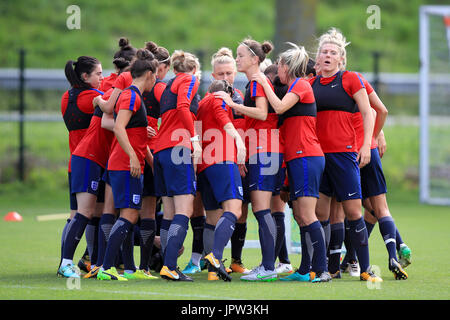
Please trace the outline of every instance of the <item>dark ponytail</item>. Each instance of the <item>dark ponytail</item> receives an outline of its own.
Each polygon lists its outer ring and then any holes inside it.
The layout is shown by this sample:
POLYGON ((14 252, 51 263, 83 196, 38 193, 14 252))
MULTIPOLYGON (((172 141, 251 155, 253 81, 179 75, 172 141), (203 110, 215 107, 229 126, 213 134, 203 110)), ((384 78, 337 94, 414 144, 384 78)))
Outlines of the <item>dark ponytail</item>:
POLYGON ((131 65, 130 70, 133 79, 138 78, 143 75, 147 71, 151 71, 155 74, 158 66, 158 61, 152 53, 146 49, 139 49, 136 54, 136 58, 131 65))
POLYGON ((82 79, 81 75, 84 73, 89 74, 93 72, 96 66, 100 64, 100 61, 93 57, 85 56, 80 56, 75 62, 71 60, 67 61, 65 68, 65 74, 67 79, 72 87, 79 88, 91 88, 91 86, 82 79))

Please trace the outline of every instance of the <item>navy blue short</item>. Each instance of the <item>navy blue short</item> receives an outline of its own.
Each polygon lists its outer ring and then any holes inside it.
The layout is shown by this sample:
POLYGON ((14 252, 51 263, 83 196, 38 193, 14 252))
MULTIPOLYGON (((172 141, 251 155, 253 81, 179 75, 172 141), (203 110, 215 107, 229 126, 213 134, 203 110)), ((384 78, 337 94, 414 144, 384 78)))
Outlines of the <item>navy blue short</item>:
POLYGON ((154 177, 152 169, 150 165, 146 162, 145 161, 144 174, 144 179, 143 192, 142 196, 144 197, 151 196, 156 196, 155 190, 154 177))
POLYGON ((235 199, 243 200, 243 190, 241 178, 237 164, 230 162, 226 162, 224 163, 220 163, 210 166, 201 172, 198 176, 198 189, 201 194, 203 203, 205 210, 216 210, 221 208, 221 203, 226 200, 235 199))
POLYGON ((325 157, 321 156, 316 156, 312 157, 308 157, 296 158, 288 162, 287 161, 287 166, 290 194, 290 200, 293 201, 300 197, 314 197, 319 198, 319 190, 325 165, 325 157))
POLYGON ((279 171, 276 178, 277 179, 275 192, 274 190, 272 193, 272 196, 275 196, 280 195, 281 189, 284 184, 284 183, 286 176, 286 167, 280 167, 279 171))
POLYGON ((72 193, 71 186, 72 182, 71 172, 68 172, 68 177, 69 189, 70 207, 71 210, 77 210, 77 203, 76 194, 74 193, 72 193))
POLYGON ((144 178, 142 174, 137 178, 132 177, 129 170, 117 171, 107 170, 107 178, 112 189, 114 201, 115 208, 118 209, 126 208, 141 209, 142 201, 143 182, 144 178))
POLYGON ((193 167, 190 149, 183 147, 175 147, 162 150, 158 152, 154 155, 154 170, 155 192, 156 196, 172 196, 189 194, 196 195, 196 183, 194 167, 193 167))
MULTIPOLYGON (((103 174, 104 169, 100 165, 89 159, 73 155, 72 154, 71 161, 71 192, 75 194, 85 192, 96 195, 97 196, 101 188, 100 184, 101 178, 103 174)), ((103 191, 104 194, 104 188, 103 191)))
POLYGON ((365 166, 360 170, 361 174, 361 183, 362 195, 363 199, 374 196, 387 193, 387 189, 386 182, 382 167, 381 160, 379 155, 378 148, 373 148, 375 149, 371 149, 371 159, 370 163, 365 166))
POLYGON ((336 196, 337 201, 343 201, 362 198, 360 176, 360 171, 358 162, 356 161, 357 153, 353 152, 343 152, 339 153, 325 153, 325 168, 319 190, 322 193, 330 197, 336 196))
POLYGON ((257 190, 264 191, 276 192, 277 189, 281 188, 282 181, 280 181, 279 172, 282 166, 283 154, 279 153, 259 153, 252 156, 249 160, 248 170, 249 182, 249 191, 253 191, 257 190))

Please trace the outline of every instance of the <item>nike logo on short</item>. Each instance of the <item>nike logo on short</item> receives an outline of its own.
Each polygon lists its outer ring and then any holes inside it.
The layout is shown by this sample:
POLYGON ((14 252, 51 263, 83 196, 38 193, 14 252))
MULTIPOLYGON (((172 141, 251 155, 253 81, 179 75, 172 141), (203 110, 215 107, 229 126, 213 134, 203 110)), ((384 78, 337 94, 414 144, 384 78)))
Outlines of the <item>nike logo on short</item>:
POLYGON ((365 227, 363 227, 363 228, 359 230, 357 229, 354 230, 358 233, 364 230, 365 229, 367 228, 365 227))
POLYGON ((335 85, 331 85, 331 88, 333 88, 337 86, 337 84, 333 84, 335 85))
POLYGON ((352 193, 348 193, 349 198, 350 197, 358 193, 356 192, 352 193))
POLYGON ((249 185, 249 189, 250 188, 256 185, 256 183, 249 185))

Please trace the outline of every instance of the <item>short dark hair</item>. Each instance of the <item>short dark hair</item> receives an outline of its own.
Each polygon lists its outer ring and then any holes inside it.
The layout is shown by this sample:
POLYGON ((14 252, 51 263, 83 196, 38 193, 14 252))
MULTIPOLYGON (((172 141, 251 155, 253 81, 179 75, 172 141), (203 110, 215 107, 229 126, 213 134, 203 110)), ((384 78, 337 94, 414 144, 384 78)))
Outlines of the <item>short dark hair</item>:
POLYGON ((214 80, 208 88, 208 92, 210 93, 219 91, 223 91, 231 95, 233 94, 233 88, 231 84, 228 81, 224 80, 214 80))

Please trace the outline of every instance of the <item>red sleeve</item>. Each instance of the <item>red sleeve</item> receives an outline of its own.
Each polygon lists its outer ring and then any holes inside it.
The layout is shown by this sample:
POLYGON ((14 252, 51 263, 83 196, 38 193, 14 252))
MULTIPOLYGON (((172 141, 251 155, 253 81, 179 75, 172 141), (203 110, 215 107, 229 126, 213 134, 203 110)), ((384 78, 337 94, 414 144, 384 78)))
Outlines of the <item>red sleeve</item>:
POLYGON ((94 107, 92 103, 92 101, 96 96, 100 95, 98 91, 92 90, 85 90, 78 96, 77 103, 78 107, 82 112, 87 113, 89 114, 94 112, 94 107))
POLYGON ((342 77, 342 80, 343 86, 346 92, 352 97, 357 92, 361 89, 365 87, 361 77, 356 73, 355 72, 345 71, 342 77))
POLYGON ((357 72, 359 73, 357 73, 360 78, 362 81, 366 89, 368 95, 372 93, 374 90, 372 86, 370 84, 361 74, 361 73, 357 72))
POLYGON ((297 78, 293 84, 291 86, 287 92, 291 92, 295 94, 300 97, 300 102, 305 103, 312 103, 315 101, 311 85, 309 84, 310 83, 299 78, 297 78))
POLYGON ((226 103, 221 99, 214 99, 214 103, 213 106, 215 114, 216 121, 218 122, 220 128, 222 128, 228 123, 232 122, 232 118, 231 120, 229 114, 226 103))
POLYGON ((118 113, 119 110, 129 110, 133 112, 134 113, 140 109, 141 103, 139 95, 134 91, 132 90, 126 90, 121 93, 116 106, 116 112, 118 113))
POLYGON ((160 102, 162 94, 164 91, 166 87, 166 83, 162 82, 158 82, 154 87, 154 95, 157 101, 160 102))
POLYGON ((131 85, 132 81, 131 73, 129 72, 123 72, 118 76, 114 82, 112 87, 115 88, 122 90, 123 90, 131 85))
POLYGON ((258 82, 254 81, 252 81, 250 85, 251 91, 251 98, 254 99, 257 97, 266 97, 266 95, 264 89, 258 82))
POLYGON ((179 85, 177 89, 177 109, 179 113, 180 119, 186 129, 190 132, 191 136, 195 135, 192 113, 190 111, 190 106, 191 102, 195 95, 197 91, 199 86, 199 82, 195 76, 191 75, 186 75, 181 77, 179 85))

